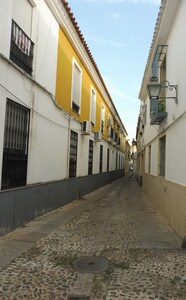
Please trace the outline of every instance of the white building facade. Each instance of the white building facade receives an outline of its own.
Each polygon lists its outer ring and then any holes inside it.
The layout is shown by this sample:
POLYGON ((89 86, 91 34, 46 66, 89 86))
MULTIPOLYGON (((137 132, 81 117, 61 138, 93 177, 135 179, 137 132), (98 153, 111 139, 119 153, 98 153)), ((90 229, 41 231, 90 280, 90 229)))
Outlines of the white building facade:
MULTIPOLYGON (((68 13, 69 8, 65 1, 23 0, 0 1, 0 36, 1 40, 0 47, 0 169, 0 235, 35 217, 71 201, 111 181, 124 175, 125 157, 124 149, 120 146, 125 143, 127 134, 108 92, 80 40, 77 30, 73 25, 68 13), (105 133, 97 142, 96 129, 84 134, 82 130, 82 121, 79 115, 76 117, 58 103, 56 99, 57 70, 58 64, 59 37, 59 27, 63 30, 78 54, 83 50, 90 69, 94 69, 95 77, 93 81, 96 87, 101 86, 106 96, 104 100, 112 114, 116 116, 117 132, 117 139, 107 139, 107 123, 106 114, 104 119, 105 133), (83 49, 79 50, 77 40, 83 49), (76 168, 70 170, 71 166, 76 168)), ((82 64, 87 64, 82 55, 81 60, 82 64)))
POLYGON ((162 0, 149 55, 142 83, 139 97, 141 101, 141 105, 137 131, 138 159, 138 178, 140 183, 143 183, 145 192, 156 206, 167 219, 174 230, 182 237, 186 235, 186 163, 184 155, 186 152, 186 141, 184 136, 186 125, 186 100, 185 102, 186 90, 185 80, 186 74, 186 61, 185 57, 186 45, 186 29, 185 25, 186 5, 186 1, 182 0, 162 0), (150 97, 148 87, 149 84, 160 84, 161 88, 159 96, 150 97))

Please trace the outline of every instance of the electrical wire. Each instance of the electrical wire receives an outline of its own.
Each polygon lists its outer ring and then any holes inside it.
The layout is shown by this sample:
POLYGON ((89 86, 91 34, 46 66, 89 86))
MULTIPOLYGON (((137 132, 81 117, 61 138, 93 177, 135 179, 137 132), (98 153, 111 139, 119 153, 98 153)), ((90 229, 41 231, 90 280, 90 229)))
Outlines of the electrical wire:
MULTIPOLYGON (((69 127, 56 122, 49 118, 45 116, 39 112, 32 108, 18 97, 10 91, 4 86, 0 83, 0 86, 7 92, 21 103, 26 107, 32 111, 39 116, 48 121, 54 124, 63 128, 67 128, 66 129, 69 127)), ((73 128, 71 128, 72 130, 81 131, 81 129, 73 128)), ((69 117, 71 116, 69 115, 68 115, 69 117)))

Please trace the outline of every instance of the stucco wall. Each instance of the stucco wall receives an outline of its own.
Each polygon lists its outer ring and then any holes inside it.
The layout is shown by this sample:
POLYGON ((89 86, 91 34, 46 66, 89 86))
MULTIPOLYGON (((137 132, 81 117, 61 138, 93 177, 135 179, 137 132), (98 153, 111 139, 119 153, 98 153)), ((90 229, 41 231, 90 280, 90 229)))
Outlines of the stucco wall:
POLYGON ((154 205, 165 217, 173 229, 183 238, 186 234, 186 196, 185 198, 186 192, 186 187, 180 185, 169 181, 161 177, 158 177, 147 174, 144 174, 144 190, 147 195, 154 205))

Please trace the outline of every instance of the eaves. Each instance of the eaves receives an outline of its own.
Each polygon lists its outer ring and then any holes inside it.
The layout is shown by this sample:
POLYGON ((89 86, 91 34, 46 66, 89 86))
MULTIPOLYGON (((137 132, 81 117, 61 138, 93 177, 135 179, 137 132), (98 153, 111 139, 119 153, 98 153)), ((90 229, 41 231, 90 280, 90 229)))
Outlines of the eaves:
POLYGON ((156 22, 152 40, 150 48, 146 66, 143 77, 139 94, 139 99, 145 101, 147 97, 148 93, 147 92, 147 85, 151 76, 151 69, 153 61, 156 51, 158 45, 162 45, 167 44, 167 40, 172 27, 174 23, 174 20, 178 10, 181 0, 162 0, 161 3, 158 15, 156 22))
POLYGON ((73 14, 66 0, 45 0, 45 1, 59 24, 63 30, 76 51, 79 57, 82 61, 89 72, 95 83, 99 89, 102 95, 106 101, 109 108, 113 115, 124 132, 127 136, 127 132, 114 104, 106 86, 103 79, 101 75, 98 67, 84 38, 73 14))

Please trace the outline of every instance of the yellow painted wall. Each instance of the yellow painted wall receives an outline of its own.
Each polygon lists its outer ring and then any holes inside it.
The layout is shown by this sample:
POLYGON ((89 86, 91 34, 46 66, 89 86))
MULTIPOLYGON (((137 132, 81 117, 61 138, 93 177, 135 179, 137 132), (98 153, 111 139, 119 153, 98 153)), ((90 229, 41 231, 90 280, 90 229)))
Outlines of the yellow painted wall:
MULTIPOLYGON (((56 100, 58 105, 73 116, 80 121, 86 120, 90 120, 90 86, 92 85, 96 92, 96 102, 96 122, 95 127, 92 128, 93 131, 100 131, 101 117, 101 106, 103 102, 105 109, 105 131, 103 137, 106 140, 108 135, 107 124, 108 116, 109 112, 112 117, 113 117, 105 101, 97 87, 94 83, 86 68, 84 66, 82 62, 79 58, 76 52, 61 28, 59 26, 59 33, 58 56, 57 69, 56 92, 56 100), (71 93, 72 71, 72 61, 73 57, 75 58, 82 70, 82 88, 81 111, 80 116, 71 109, 71 93)), ((123 149, 122 144, 119 148, 123 149)))

